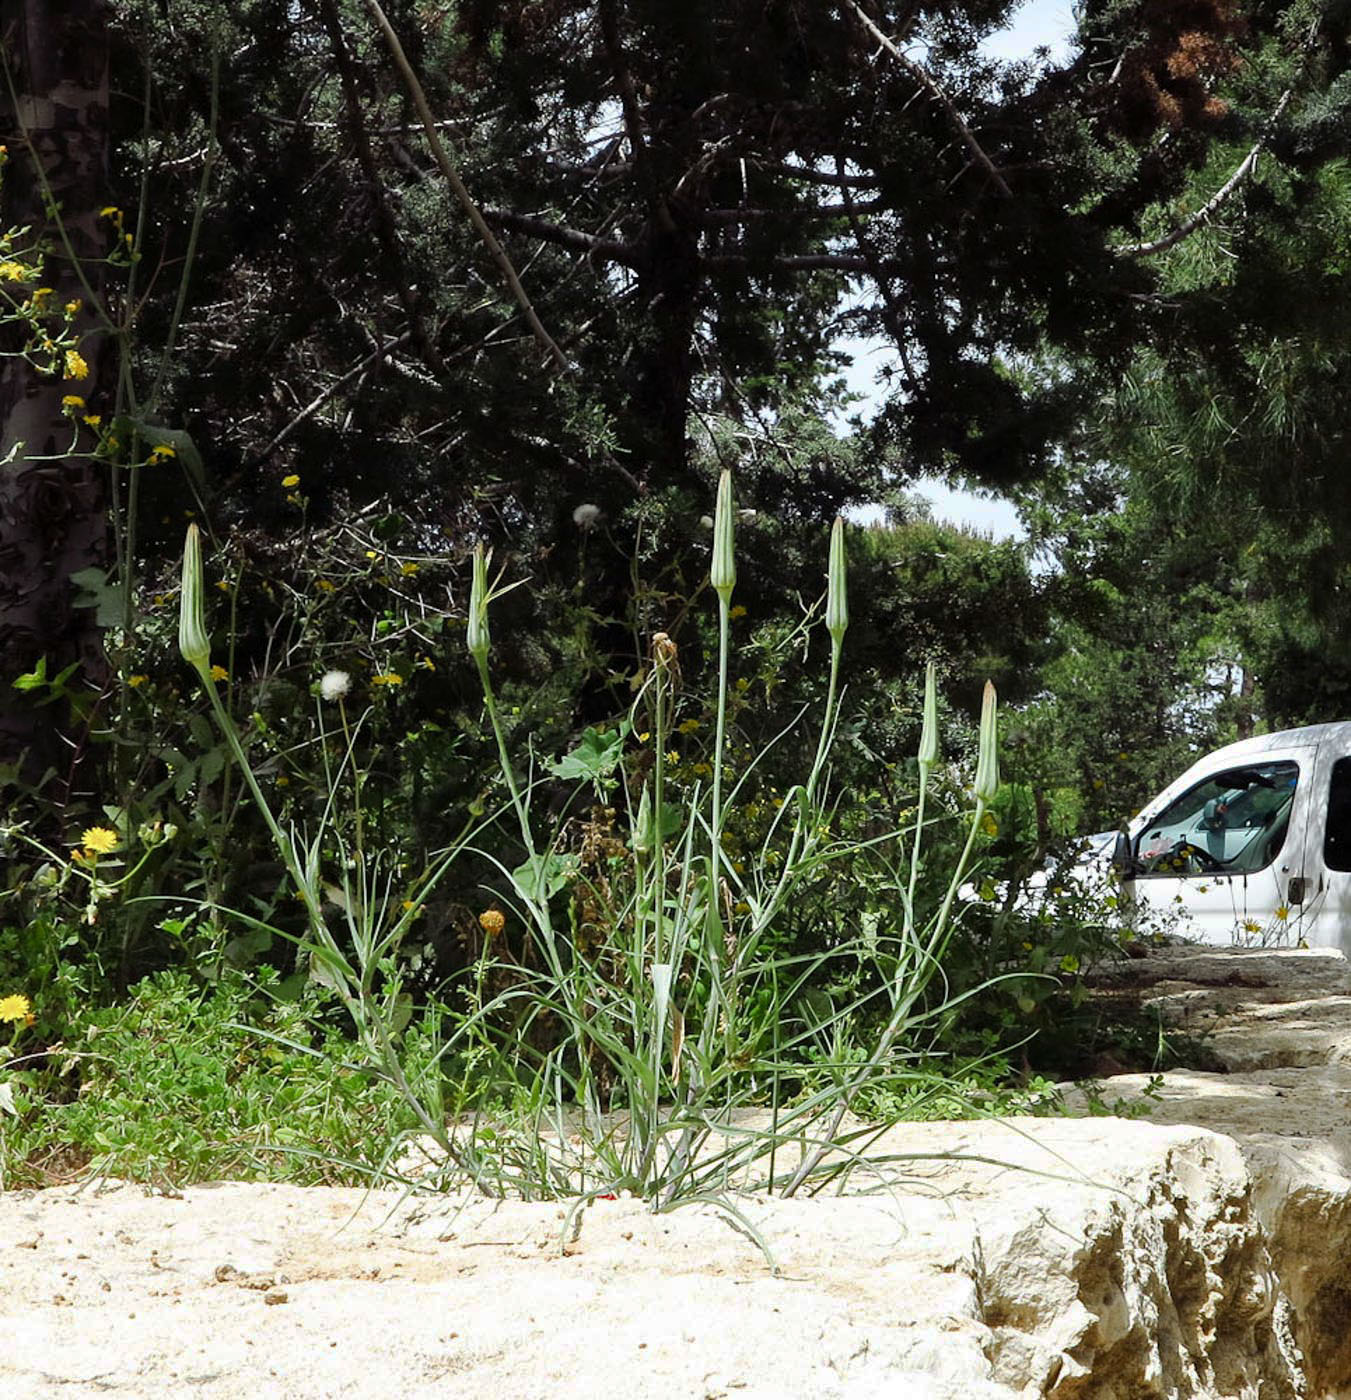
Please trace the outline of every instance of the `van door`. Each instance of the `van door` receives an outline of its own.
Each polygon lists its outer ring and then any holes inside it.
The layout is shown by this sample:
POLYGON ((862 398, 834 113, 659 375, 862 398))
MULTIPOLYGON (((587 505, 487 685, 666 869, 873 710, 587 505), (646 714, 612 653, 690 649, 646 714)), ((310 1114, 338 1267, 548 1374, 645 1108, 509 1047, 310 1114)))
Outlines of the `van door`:
MULTIPOLYGON (((1205 774, 1145 819, 1132 838, 1135 872, 1126 885, 1136 927, 1144 931, 1156 928, 1213 944, 1279 945, 1297 942, 1303 934, 1303 905, 1291 902, 1290 880, 1302 875, 1315 748, 1266 752, 1205 774)), ((1351 877, 1346 896, 1351 902, 1351 877)))
POLYGON ((1338 947, 1351 958, 1351 759, 1346 741, 1331 737, 1320 744, 1306 845, 1307 888, 1304 934, 1309 946, 1338 947))

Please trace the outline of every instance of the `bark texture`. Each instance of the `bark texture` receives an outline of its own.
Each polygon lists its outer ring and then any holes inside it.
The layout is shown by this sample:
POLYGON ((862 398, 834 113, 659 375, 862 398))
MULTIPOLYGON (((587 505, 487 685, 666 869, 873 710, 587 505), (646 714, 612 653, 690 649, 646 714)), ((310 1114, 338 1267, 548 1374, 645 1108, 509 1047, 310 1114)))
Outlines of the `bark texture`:
POLYGON ((0 34, 10 81, 0 87, 0 120, 9 154, 0 212, 6 227, 26 226, 49 243, 43 278, 56 306, 78 299, 84 305, 77 322, 89 375, 77 381, 39 373, 13 352, 0 361, 0 458, 17 453, 0 471, 0 763, 31 783, 50 770, 65 775, 72 771, 68 738, 59 733, 62 706, 35 707, 11 682, 46 656, 49 676, 78 659, 86 679, 100 680, 103 667, 100 635, 91 612, 74 608, 71 574, 107 558, 105 469, 80 454, 69 455, 72 427, 61 406, 64 394, 91 397, 99 379, 101 340, 77 266, 63 246, 63 233, 89 284, 99 292, 106 240, 98 215, 106 200, 108 143, 108 72, 107 9, 102 0, 0 0, 0 34))

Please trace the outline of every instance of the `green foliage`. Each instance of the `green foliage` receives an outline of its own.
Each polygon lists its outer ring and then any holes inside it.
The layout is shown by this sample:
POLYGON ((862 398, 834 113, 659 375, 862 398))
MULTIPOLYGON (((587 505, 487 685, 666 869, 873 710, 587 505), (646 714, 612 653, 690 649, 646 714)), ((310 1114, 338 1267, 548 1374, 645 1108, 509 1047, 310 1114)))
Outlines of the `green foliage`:
MULTIPOLYGON (((397 1092, 351 1059, 349 1041, 324 1024, 324 1007, 313 991, 298 1000, 276 1000, 276 974, 262 967, 253 981, 231 974, 206 991, 182 973, 162 973, 135 986, 124 1003, 103 1009, 68 1004, 60 1044, 28 1056, 21 1037, 3 1068, 9 1108, 0 1115, 0 1177, 5 1187, 42 1186, 86 1172, 163 1186, 230 1178, 334 1184, 364 1182, 388 1165, 387 1153, 415 1121, 397 1092)), ((427 1053, 426 1029, 405 1032, 404 1053, 413 1065, 427 1053)), ((54 988, 39 993, 45 1014, 51 1011, 54 988)))

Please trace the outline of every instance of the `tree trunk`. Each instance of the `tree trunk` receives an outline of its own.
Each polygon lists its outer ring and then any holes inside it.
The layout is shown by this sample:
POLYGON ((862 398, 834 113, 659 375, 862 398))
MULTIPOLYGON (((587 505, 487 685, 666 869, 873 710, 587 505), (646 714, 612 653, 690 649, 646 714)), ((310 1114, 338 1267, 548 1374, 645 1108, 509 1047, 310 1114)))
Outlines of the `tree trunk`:
MULTIPOLYGON (((106 202, 109 131, 107 6, 103 0, 0 0, 0 37, 17 105, 7 84, 0 87, 0 122, 8 154, 0 212, 5 227, 25 226, 47 243, 42 283, 55 310, 77 300, 83 306, 75 322, 88 375, 42 374, 13 352, 20 346, 8 339, 0 366, 0 459, 15 454, 0 470, 0 774, 34 782, 53 769, 66 779, 73 772, 70 747, 58 731, 64 706, 34 707, 42 693, 15 691, 12 681, 45 658, 49 677, 73 662, 82 663, 84 680, 103 681, 102 641, 91 610, 74 608, 71 574, 106 561, 108 535, 104 468, 72 449, 72 419, 63 410, 64 395, 88 396, 99 381, 100 340, 79 272, 99 295, 109 227, 99 228, 99 212, 106 202), (72 264, 63 236, 81 265, 72 264)), ((19 297, 32 290, 9 284, 19 297)))

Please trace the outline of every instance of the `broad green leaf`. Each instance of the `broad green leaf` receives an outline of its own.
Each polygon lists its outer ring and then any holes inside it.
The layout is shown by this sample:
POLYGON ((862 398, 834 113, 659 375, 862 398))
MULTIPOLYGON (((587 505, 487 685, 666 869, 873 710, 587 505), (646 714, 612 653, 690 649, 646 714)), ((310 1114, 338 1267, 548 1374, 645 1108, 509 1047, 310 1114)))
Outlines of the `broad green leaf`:
POLYGON ((604 731, 589 726, 582 734, 576 747, 568 754, 552 763, 549 770, 557 778, 598 782, 610 775, 622 759, 623 745, 628 727, 626 723, 615 731, 604 731))
POLYGON ((531 900, 549 899, 562 890, 576 869, 576 859, 555 852, 531 857, 512 872, 512 879, 524 897, 531 900))

